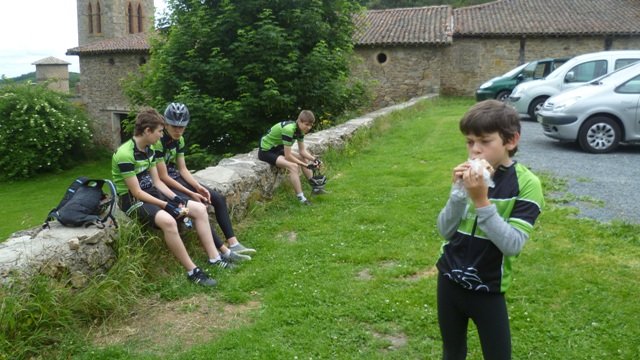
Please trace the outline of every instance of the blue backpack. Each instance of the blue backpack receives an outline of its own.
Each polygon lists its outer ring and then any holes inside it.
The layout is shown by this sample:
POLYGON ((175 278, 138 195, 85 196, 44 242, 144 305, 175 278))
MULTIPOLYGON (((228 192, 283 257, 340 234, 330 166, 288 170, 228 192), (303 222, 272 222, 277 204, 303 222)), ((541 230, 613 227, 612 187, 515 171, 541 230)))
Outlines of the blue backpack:
POLYGON ((68 188, 59 204, 49 212, 42 227, 49 228, 49 221, 56 220, 65 226, 72 227, 87 227, 93 225, 103 229, 110 218, 117 229, 117 223, 113 215, 113 211, 117 197, 114 184, 110 180, 104 179, 92 179, 82 176, 74 180, 68 188), (108 193, 102 190, 107 184, 108 193))

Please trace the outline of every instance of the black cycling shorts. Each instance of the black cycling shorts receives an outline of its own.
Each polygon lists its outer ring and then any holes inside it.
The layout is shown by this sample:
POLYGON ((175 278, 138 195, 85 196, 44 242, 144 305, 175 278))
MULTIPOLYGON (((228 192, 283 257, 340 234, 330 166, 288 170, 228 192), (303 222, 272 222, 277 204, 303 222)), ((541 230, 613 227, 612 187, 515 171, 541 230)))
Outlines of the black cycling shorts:
POLYGON ((283 145, 279 145, 267 151, 263 151, 262 149, 259 149, 258 154, 258 158, 262 161, 264 161, 270 164, 275 166, 276 165, 276 161, 279 156, 284 156, 284 147, 283 145))

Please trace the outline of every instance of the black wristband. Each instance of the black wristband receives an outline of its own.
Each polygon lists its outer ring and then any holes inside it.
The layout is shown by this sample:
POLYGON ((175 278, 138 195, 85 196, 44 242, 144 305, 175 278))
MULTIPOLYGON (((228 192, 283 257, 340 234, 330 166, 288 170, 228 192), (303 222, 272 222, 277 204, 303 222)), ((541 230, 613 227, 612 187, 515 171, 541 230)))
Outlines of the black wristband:
POLYGON ((173 217, 176 219, 177 219, 182 215, 182 211, 181 208, 180 208, 171 202, 167 202, 167 203, 164 209, 166 211, 173 217))

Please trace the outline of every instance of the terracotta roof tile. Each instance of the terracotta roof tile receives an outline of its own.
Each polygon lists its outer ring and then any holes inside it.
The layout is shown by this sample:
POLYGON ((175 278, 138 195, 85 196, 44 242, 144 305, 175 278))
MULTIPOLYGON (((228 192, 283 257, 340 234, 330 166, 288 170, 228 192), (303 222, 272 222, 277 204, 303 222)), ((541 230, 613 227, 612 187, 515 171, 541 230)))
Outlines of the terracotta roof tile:
POLYGON ((147 33, 136 33, 123 37, 94 42, 86 45, 73 48, 67 50, 66 55, 72 55, 102 54, 109 53, 128 53, 149 52, 150 47, 147 33))
MULTIPOLYGON (((490 3, 454 9, 447 5, 412 8, 404 8, 366 11, 354 17, 356 30, 354 36, 355 44, 359 46, 392 45, 451 44, 452 36, 461 37, 488 36, 518 36, 522 35, 545 36, 574 35, 640 35, 640 0, 499 0, 490 3)), ((67 50, 67 55, 78 55, 112 53, 128 53, 149 52, 148 33, 139 33, 120 38, 103 40, 67 50)))
POLYGON ((489 3, 461 8, 454 9, 454 36, 485 36, 530 35, 552 36, 559 35, 625 35, 640 34, 640 1, 636 0, 500 0, 489 3))
POLYGON ((446 6, 436 6, 412 8, 404 8, 380 10, 371 10, 363 12, 355 17, 355 23, 356 31, 354 35, 356 45, 388 45, 401 44, 405 45, 428 44, 451 44, 451 29, 450 22, 452 18, 452 7, 446 6))

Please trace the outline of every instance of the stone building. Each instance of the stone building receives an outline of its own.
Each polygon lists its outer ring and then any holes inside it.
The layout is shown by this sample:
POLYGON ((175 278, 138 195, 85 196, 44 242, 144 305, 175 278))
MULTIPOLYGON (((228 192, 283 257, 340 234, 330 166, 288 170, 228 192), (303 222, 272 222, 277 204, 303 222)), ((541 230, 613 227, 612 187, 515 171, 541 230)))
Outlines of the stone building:
POLYGON ((138 71, 138 67, 147 62, 149 55, 148 34, 154 30, 154 9, 153 0, 77 0, 78 35, 79 46, 68 50, 66 55, 79 55, 81 80, 79 86, 79 95, 86 108, 89 115, 95 122, 94 138, 100 143, 114 149, 120 144, 122 138, 121 121, 127 117, 130 108, 128 102, 122 91, 121 83, 130 73, 138 71))
POLYGON ((47 82, 47 87, 52 90, 65 93, 69 93, 69 74, 68 67, 70 63, 54 57, 46 57, 48 58, 41 59, 31 64, 36 66, 36 82, 47 82))
POLYGON ((444 94, 471 96, 480 84, 527 61, 549 57, 575 56, 584 53, 607 50, 640 49, 640 1, 634 0, 499 0, 490 3, 454 9, 446 7, 430 7, 368 11, 357 18, 356 52, 363 60, 358 70, 367 72, 376 82, 376 106, 384 106, 432 91, 444 94))
MULTIPOLYGON (((429 93, 471 96, 480 84, 490 78, 501 74, 526 61, 548 57, 563 57, 604 50, 625 49, 640 49, 640 0, 498 0, 490 3, 455 9, 449 6, 438 6, 367 11, 356 17, 355 52, 359 59, 354 66, 354 76, 371 79, 375 97, 373 107, 383 107, 429 93)), ((114 148, 121 142, 120 123, 130 109, 120 87, 120 81, 147 61, 149 54, 148 34, 152 28, 153 0, 78 0, 79 46, 66 52, 80 57, 81 80, 80 93, 90 115, 100 127, 95 136, 104 144, 114 148)))

